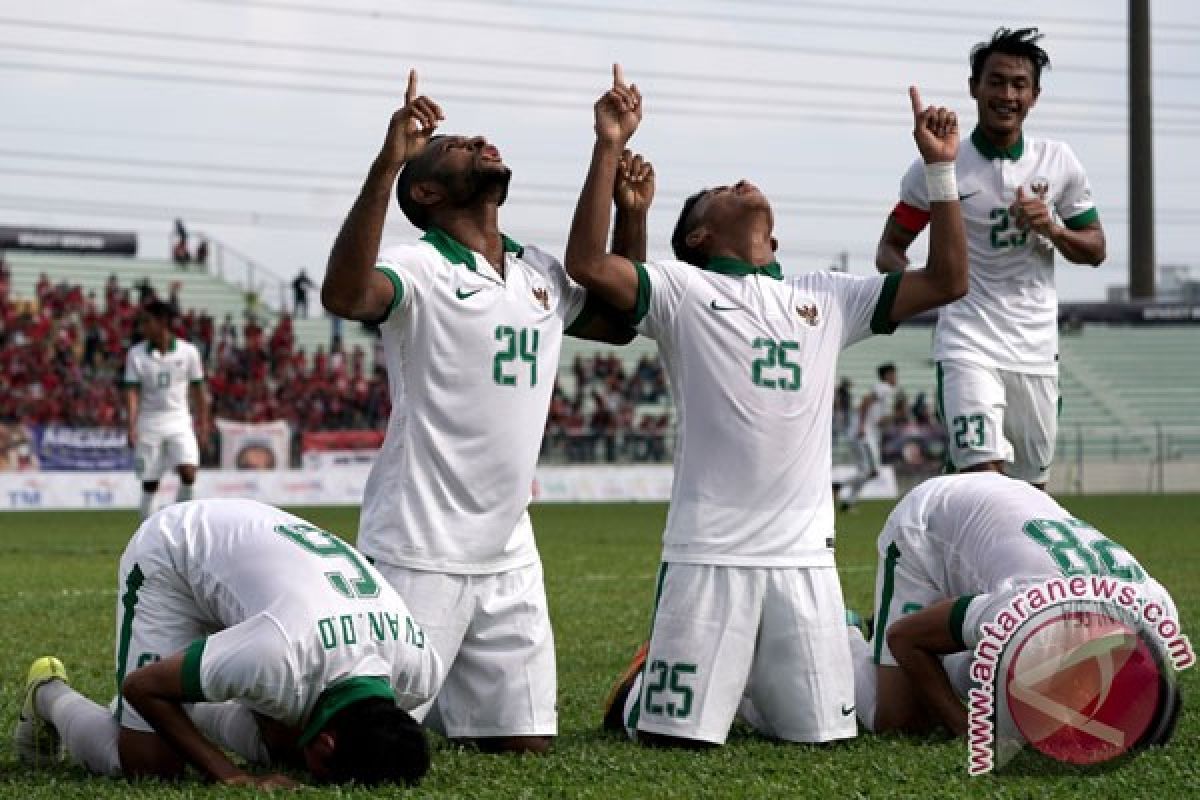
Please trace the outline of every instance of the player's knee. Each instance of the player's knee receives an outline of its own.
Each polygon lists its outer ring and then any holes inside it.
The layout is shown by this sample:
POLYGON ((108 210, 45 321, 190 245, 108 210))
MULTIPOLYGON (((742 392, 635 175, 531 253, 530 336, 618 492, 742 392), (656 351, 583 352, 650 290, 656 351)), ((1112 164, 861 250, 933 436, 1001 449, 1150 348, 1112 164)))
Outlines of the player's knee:
POLYGON ((549 752, 555 737, 547 736, 512 736, 508 737, 495 737, 479 738, 472 741, 481 752, 492 753, 529 753, 539 755, 543 755, 549 752))

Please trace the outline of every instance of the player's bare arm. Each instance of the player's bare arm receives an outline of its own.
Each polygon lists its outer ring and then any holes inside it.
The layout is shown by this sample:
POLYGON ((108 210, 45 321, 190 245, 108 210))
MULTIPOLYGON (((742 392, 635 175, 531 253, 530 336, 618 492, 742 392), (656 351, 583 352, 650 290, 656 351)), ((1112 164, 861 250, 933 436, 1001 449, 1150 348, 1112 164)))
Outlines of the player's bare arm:
POLYGON ((892 309, 891 320, 898 323, 926 310, 944 305, 964 296, 968 290, 966 233, 953 177, 954 163, 958 153, 959 135, 957 115, 947 108, 923 105, 917 87, 910 87, 909 91, 914 121, 913 135, 927 170, 927 182, 931 183, 930 201, 930 243, 928 260, 925 269, 903 272, 892 309))
POLYGON ((641 155, 626 149, 623 153, 618 166, 614 191, 614 201, 616 212, 611 250, 613 254, 635 261, 645 261, 647 257, 647 226, 648 212, 653 200, 655 189, 655 176, 652 164, 641 155))
POLYGON ((611 209, 621 157, 627 143, 640 123, 642 112, 641 94, 635 85, 626 85, 620 65, 614 65, 613 86, 595 103, 594 110, 596 140, 588 173, 575 211, 564 260, 570 276, 601 299, 623 312, 632 311, 636 306, 638 279, 633 263, 623 256, 610 255, 605 248, 611 217, 611 209))
POLYGON ((1106 259, 1106 240, 1101 223, 1097 220, 1077 230, 1073 230, 1056 221, 1044 200, 1035 195, 1026 195, 1022 187, 1018 187, 1015 201, 1010 210, 1020 228, 1033 231, 1047 238, 1070 263, 1098 266, 1106 259))
POLYGON ((404 105, 392 115, 382 148, 369 169, 363 186, 339 232, 330 254, 321 291, 321 302, 330 312, 343 317, 366 321, 377 321, 385 315, 394 297, 394 289, 390 281, 374 268, 382 237, 384 223, 394 184, 403 166, 425 147, 444 116, 438 104, 426 96, 417 94, 417 76, 414 70, 409 73, 404 105))
MULTIPOLYGON (((294 781, 280 775, 252 776, 236 767, 223 752, 200 733, 183 708, 183 652, 145 666, 127 676, 121 688, 124 697, 174 750, 214 782, 235 785, 252 785, 264 788, 298 786, 294 781)), ((126 747, 122 745, 122 764, 126 763, 126 747)))
POLYGON ((208 435, 211 431, 210 405, 207 391, 203 382, 196 382, 189 386, 190 403, 194 414, 194 426, 202 447, 206 446, 208 435))
POLYGON ((896 221, 894 215, 889 215, 877 246, 875 264, 880 273, 902 272, 909 266, 907 251, 920 232, 909 230, 896 221))
POLYGON ((125 396, 127 415, 127 436, 130 447, 136 447, 137 443, 137 417, 139 409, 139 396, 137 386, 125 388, 125 396))
POLYGON ((898 664, 920 696, 924 706, 933 712, 940 721, 957 736, 964 736, 967 729, 968 717, 966 709, 956 695, 939 657, 946 654, 963 651, 962 645, 956 641, 950 627, 952 611, 957 599, 948 599, 936 603, 922 610, 902 616, 890 625, 886 633, 887 644, 898 664))

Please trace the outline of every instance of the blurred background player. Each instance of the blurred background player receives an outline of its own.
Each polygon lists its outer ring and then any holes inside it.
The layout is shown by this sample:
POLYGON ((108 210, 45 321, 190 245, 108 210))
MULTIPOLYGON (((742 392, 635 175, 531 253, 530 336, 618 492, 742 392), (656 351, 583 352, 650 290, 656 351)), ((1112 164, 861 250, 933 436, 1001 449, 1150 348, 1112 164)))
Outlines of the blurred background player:
POLYGON ((144 340, 133 346, 127 353, 123 380, 128 418, 128 440, 135 453, 135 470, 143 489, 139 510, 142 520, 150 515, 161 477, 171 466, 177 470, 181 481, 175 502, 192 500, 200 454, 197 436, 206 441, 210 430, 208 395, 205 389, 203 362, 198 350, 188 341, 178 338, 172 331, 173 312, 169 304, 155 299, 144 306, 138 319, 144 340), (189 412, 189 398, 194 414, 189 412))
MULTIPOLYGON (((1035 27, 1012 31, 1000 27, 990 41, 975 45, 970 56, 970 91, 977 104, 978 123, 957 159, 958 187, 968 234, 970 265, 968 296, 939 311, 933 354, 937 366, 938 408, 947 430, 949 460, 956 470, 993 469, 1044 487, 1054 455, 1059 401, 1058 381, 1057 298, 1054 280, 1054 251, 1070 262, 1097 266, 1106 258, 1105 238, 1083 166, 1065 143, 1024 136, 1022 124, 1040 95, 1040 75, 1049 62, 1035 27)), ((902 271, 908 265, 906 250, 929 221, 928 204, 920 161, 911 167, 902 182, 900 200, 886 223, 875 262, 881 272, 902 271)))
POLYGON ((1021 590, 1059 576, 1102 575, 1137 584, 1141 596, 1159 601, 1170 617, 1178 619, 1171 597, 1124 548, 1029 484, 989 471, 934 477, 912 490, 892 511, 877 541, 878 555, 873 639, 869 643, 857 627, 848 630, 854 657, 856 708, 867 730, 919 733, 940 725, 961 737, 967 730, 968 713, 963 701, 970 686, 970 652, 979 640, 981 626, 989 622, 1021 590))
MULTIPOLYGON (((502 234, 498 213, 507 196, 511 173, 497 148, 481 136, 432 135, 444 115, 434 100, 417 94, 415 73, 410 73, 404 106, 394 113, 382 148, 332 248, 322 291, 323 304, 333 314, 380 325, 392 395, 392 412, 383 446, 367 480, 358 543, 412 607, 450 671, 426 723, 448 736, 490 750, 546 752, 557 732, 555 653, 541 566, 527 509, 564 334, 623 343, 634 337, 628 326, 611 323, 552 255, 502 234), (379 249, 393 184, 401 211, 424 235, 419 242, 379 249)), ((644 251, 644 214, 639 227, 644 251)))
POLYGON ((862 399, 858 411, 854 434, 851 443, 855 455, 857 472, 854 477, 843 490, 840 508, 844 511, 850 510, 857 502, 863 486, 877 475, 882 462, 882 423, 892 414, 896 399, 897 371, 894 364, 888 363, 877 367, 878 381, 862 399))
POLYGON ((212 499, 170 506, 144 522, 127 545, 119 566, 115 655, 119 695, 113 711, 70 689, 62 662, 50 656, 36 660, 30 669, 24 703, 14 737, 19 760, 37 766, 57 760, 61 743, 74 761, 98 776, 180 778, 189 764, 213 782, 267 787, 296 785, 280 775, 251 776, 231 762, 221 748, 231 750, 252 764, 305 768, 317 781, 416 783, 429 768, 428 744, 420 727, 407 712, 433 696, 444 674, 442 663, 402 599, 360 553, 339 538, 285 512, 249 499, 212 499))
POLYGON ((572 277, 623 312, 658 344, 680 420, 673 484, 657 588, 651 638, 608 701, 607 721, 625 708, 624 724, 642 743, 694 747, 723 744, 745 696, 755 713, 742 712, 765 735, 790 741, 823 742, 856 736, 851 658, 844 632, 845 609, 834 559, 834 504, 831 489, 831 431, 837 360, 841 350, 873 334, 890 334, 899 322, 966 293, 966 246, 953 175, 958 138, 956 117, 948 109, 924 106, 915 87, 910 90, 916 143, 928 166, 935 199, 929 266, 909 273, 865 278, 825 271, 785 277, 774 255, 773 214, 769 200, 748 181, 699 192, 685 202, 671 241, 677 260, 645 262, 606 252, 613 197, 621 181, 646 182, 650 167, 623 149, 642 119, 641 96, 614 65, 613 84, 594 106, 595 145, 568 242, 566 264, 572 277))

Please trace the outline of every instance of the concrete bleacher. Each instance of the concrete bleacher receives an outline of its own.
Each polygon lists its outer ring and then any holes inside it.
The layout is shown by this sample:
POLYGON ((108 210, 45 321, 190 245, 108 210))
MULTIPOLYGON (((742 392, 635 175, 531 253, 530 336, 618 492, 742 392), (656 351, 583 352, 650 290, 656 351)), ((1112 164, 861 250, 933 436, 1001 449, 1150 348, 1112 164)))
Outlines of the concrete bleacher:
MULTIPOLYGON (((33 297, 39 276, 44 272, 53 283, 64 282, 81 285, 85 291, 94 290, 102 304, 105 281, 115 273, 122 288, 131 288, 145 277, 162 297, 166 297, 171 283, 181 282, 181 300, 185 309, 204 310, 212 316, 218 328, 227 314, 231 314, 240 329, 247 303, 244 290, 231 282, 192 266, 184 271, 168 260, 60 253, 33 253, 10 251, 4 254, 12 273, 12 292, 15 297, 33 297)), ((322 314, 316 291, 309 290, 311 318, 293 320, 297 344, 311 354, 320 345, 328 350, 331 336, 330 320, 322 314)), ((342 332, 344 350, 349 353, 356 344, 364 347, 370 364, 374 339, 355 322, 345 322, 342 332)), ((259 302, 257 312, 266 330, 270 331, 279 312, 259 302)))

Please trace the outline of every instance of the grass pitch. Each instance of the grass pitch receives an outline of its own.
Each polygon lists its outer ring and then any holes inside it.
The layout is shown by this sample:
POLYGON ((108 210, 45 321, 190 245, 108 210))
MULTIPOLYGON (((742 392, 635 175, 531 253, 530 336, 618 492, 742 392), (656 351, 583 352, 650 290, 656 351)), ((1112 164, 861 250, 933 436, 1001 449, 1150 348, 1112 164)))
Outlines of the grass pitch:
MULTIPOLYGON (((965 772, 965 744, 938 738, 919 740, 865 736, 844 745, 816 747, 772 743, 737 727, 725 748, 699 753, 647 750, 599 731, 600 705, 609 685, 647 633, 665 507, 657 505, 538 506, 534 512, 558 648, 560 733, 554 753, 546 758, 487 756, 437 742, 432 771, 417 790, 303 790, 300 796, 484 798, 907 797, 1150 797, 1172 800, 1200 793, 1200 713, 1194 707, 1200 694, 1200 668, 1182 675, 1187 707, 1172 745, 1102 771, 1073 769, 1034 759, 1004 774, 971 779, 965 772)), ((16 762, 8 735, 17 716, 25 670, 34 657, 52 653, 64 659, 76 687, 103 703, 114 694, 113 649, 116 565, 121 552, 137 521, 133 512, 0 513, 0 605, 5 617, 0 637, 0 798, 163 798, 250 794, 249 790, 219 789, 194 781, 178 785, 132 784, 89 777, 69 765, 34 774, 16 762)), ((1186 631, 1194 631, 1200 615, 1200 496, 1068 497, 1071 510, 1129 548, 1175 595, 1186 631)), ((874 538, 892 504, 868 503, 857 514, 839 517, 838 557, 848 607, 869 610, 874 578, 874 538)), ((357 526, 357 509, 297 509, 312 522, 351 537, 357 526)))

